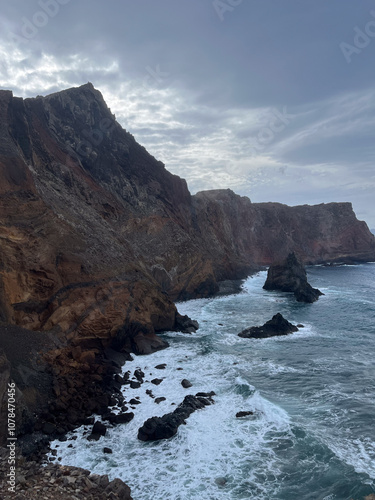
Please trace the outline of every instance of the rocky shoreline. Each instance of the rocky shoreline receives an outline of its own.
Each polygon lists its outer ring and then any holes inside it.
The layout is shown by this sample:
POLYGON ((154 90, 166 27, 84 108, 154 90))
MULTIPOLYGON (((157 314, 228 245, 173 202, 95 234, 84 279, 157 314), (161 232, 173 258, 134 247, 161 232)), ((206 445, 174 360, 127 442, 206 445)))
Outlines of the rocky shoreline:
POLYGON ((67 466, 63 466, 57 463, 51 463, 44 465, 41 460, 27 460, 21 455, 16 457, 17 473, 14 489, 9 490, 10 485, 7 481, 7 475, 10 469, 7 465, 8 451, 0 447, 0 488, 2 500, 84 500, 132 500, 129 487, 120 479, 109 480, 108 476, 93 474, 89 471, 81 468, 67 466))

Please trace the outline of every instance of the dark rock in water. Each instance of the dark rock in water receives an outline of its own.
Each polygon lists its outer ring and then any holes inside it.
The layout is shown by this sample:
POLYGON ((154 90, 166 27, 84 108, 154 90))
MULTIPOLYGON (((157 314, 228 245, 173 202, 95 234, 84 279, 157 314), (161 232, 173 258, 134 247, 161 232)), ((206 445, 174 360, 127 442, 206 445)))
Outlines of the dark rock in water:
POLYGON ((272 319, 267 322, 262 326, 255 326, 248 329, 243 330, 238 336, 244 338, 266 338, 275 336, 279 336, 286 335, 298 331, 297 327, 289 322, 279 313, 272 317, 272 319))
POLYGON ((100 437, 105 435, 107 430, 106 426, 102 423, 98 421, 96 421, 92 429, 92 431, 90 435, 89 435, 87 439, 90 440, 96 440, 96 441, 100 439, 100 437))
POLYGON ((297 301, 311 303, 316 301, 323 294, 320 290, 312 288, 310 284, 308 283, 305 269, 302 263, 298 261, 294 253, 290 253, 285 261, 279 264, 271 265, 268 270, 267 278, 263 288, 267 290, 278 290, 286 292, 293 292, 297 301))
POLYGON ((302 324, 297 324, 297 326, 296 324, 297 328, 304 328, 304 325, 302 324))
POLYGON ((103 453, 107 454, 111 454, 113 453, 112 449, 105 447, 103 449, 103 453))
POLYGON ((156 378, 152 380, 151 379, 151 383, 155 385, 159 385, 163 380, 163 379, 156 378))
POLYGON ((141 401, 140 401, 136 399, 132 398, 129 402, 130 405, 134 405, 141 404, 141 401))
POLYGON ((153 401, 157 404, 159 404, 161 402, 166 400, 166 398, 164 397, 159 397, 157 398, 153 401))
POLYGON ((236 414, 237 419, 238 418, 244 417, 246 416, 250 416, 254 415, 254 412, 252 411, 241 411, 236 414))
POLYGON ((211 398, 211 397, 216 395, 217 394, 213 391, 208 392, 210 393, 203 392, 199 392, 195 395, 198 397, 202 397, 211 398))
POLYGON ((185 423, 185 419, 189 417, 191 413, 213 403, 213 399, 190 395, 189 395, 184 398, 182 403, 172 412, 160 417, 153 417, 146 420, 138 432, 138 439, 145 441, 152 441, 171 438, 176 434, 179 426, 185 423))
POLYGON ((184 388, 188 388, 192 387, 192 383, 188 380, 187 379, 183 379, 181 382, 181 384, 184 388))
POLYGON ((156 364, 155 369, 165 369, 167 365, 164 363, 162 364, 157 365, 156 364))
POLYGON ((116 415, 115 416, 113 420, 111 420, 111 423, 117 424, 126 423, 130 422, 134 417, 134 413, 132 412, 128 412, 126 413, 120 413, 116 415))
POLYGON ((143 379, 145 375, 143 371, 141 369, 137 369, 134 371, 134 375, 139 382, 143 382, 143 379))
POLYGON ((197 321, 193 320, 186 315, 182 316, 181 314, 177 313, 176 314, 176 319, 175 324, 174 331, 178 331, 184 333, 194 333, 199 328, 199 324, 197 321))
POLYGON ((130 382, 130 386, 132 389, 136 389, 140 387, 141 385, 141 383, 137 381, 132 381, 130 382))

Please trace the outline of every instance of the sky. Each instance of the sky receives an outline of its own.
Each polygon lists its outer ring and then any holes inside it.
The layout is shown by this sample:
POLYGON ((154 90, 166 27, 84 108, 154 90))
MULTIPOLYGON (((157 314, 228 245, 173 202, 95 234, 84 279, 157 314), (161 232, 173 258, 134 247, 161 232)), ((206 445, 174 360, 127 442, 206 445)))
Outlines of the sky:
POLYGON ((375 0, 105 0, 1 0, 0 21, 0 88, 12 90, 15 96, 28 97, 43 95, 90 82, 99 90, 119 122, 154 156, 165 163, 167 169, 186 179, 191 193, 208 189, 230 188, 256 202, 276 201, 290 205, 326 203, 333 201, 351 201, 359 219, 366 221, 371 228, 375 228, 375 140, 375 0))

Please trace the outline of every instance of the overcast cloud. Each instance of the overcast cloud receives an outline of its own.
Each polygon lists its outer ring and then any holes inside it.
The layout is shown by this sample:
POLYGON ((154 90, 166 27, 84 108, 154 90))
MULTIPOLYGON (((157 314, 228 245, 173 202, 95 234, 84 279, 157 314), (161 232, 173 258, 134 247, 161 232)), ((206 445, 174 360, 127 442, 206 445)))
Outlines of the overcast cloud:
POLYGON ((375 228, 375 174, 374 170, 375 150, 374 138, 375 122, 375 0, 106 0, 13 0, 2 3, 0 17, 0 88, 11 89, 15 95, 26 97, 46 94, 91 81, 101 92, 120 123, 171 171, 187 179, 191 191, 229 187, 255 201, 277 201, 289 204, 311 204, 334 201, 351 201, 358 216, 375 228))

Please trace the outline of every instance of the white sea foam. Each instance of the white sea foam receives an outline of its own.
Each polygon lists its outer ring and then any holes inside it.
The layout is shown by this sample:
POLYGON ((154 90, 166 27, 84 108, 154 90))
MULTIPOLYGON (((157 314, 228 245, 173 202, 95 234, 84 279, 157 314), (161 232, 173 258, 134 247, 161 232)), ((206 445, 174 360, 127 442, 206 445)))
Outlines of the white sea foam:
POLYGON ((145 500, 153 498, 190 499, 201 498, 226 499, 240 487, 247 489, 249 498, 266 498, 272 486, 265 480, 263 485, 259 481, 266 469, 273 478, 278 469, 278 460, 272 449, 273 433, 288 433, 290 429, 288 416, 284 411, 263 398, 247 380, 241 376, 239 367, 233 364, 235 357, 226 358, 215 353, 205 356, 203 367, 196 353, 186 346, 180 346, 146 357, 137 357, 125 366, 125 370, 143 369, 147 381, 139 389, 126 389, 126 398, 139 397, 142 403, 134 408, 135 417, 130 423, 109 429, 106 436, 97 442, 88 442, 83 434, 87 430, 83 427, 76 432, 76 440, 58 444, 58 456, 64 464, 78 465, 112 477, 121 477, 131 485, 134 498, 145 500), (153 443, 142 443, 137 438, 138 429, 148 417, 162 415, 173 410, 186 394, 211 390, 216 391, 215 404, 192 414, 187 421, 187 425, 180 427, 177 436, 170 440, 153 443), (255 414, 248 418, 236 419, 236 413, 242 410, 251 411, 255 414), (192 383, 193 389, 183 389, 180 382, 186 375, 192 383), (146 392, 151 389, 155 397, 163 396, 167 399, 158 405, 146 392), (165 378, 157 387, 149 381, 155 378, 165 378), (112 455, 104 455, 102 450, 105 445, 113 450, 112 455), (161 362, 168 363, 164 370, 154 369, 161 362))
MULTIPOLYGON (((295 305, 283 294, 265 292, 262 288, 266 271, 247 279, 240 294, 212 299, 201 299, 177 304, 179 311, 199 321, 200 329, 191 336, 172 332, 166 334, 171 345, 169 349, 144 357, 135 356, 123 369, 132 373, 139 367, 145 372, 145 381, 139 389, 126 388, 125 399, 139 397, 141 404, 133 407, 134 419, 129 423, 108 429, 107 435, 96 442, 88 442, 84 434, 90 430, 82 428, 75 433, 77 440, 59 444, 58 455, 64 463, 85 467, 95 472, 123 478, 131 486, 133 499, 210 500, 259 499, 304 498, 304 492, 312 493, 314 486, 320 490, 322 484, 330 484, 320 497, 332 498, 330 482, 334 476, 339 483, 347 473, 353 483, 361 481, 353 470, 374 479, 375 445, 367 426, 357 429, 356 406, 362 405, 362 415, 370 414, 374 398, 370 383, 373 366, 373 348, 353 328, 362 317, 345 316, 347 303, 354 304, 358 299, 358 308, 365 302, 371 313, 370 297, 342 286, 342 274, 338 272, 326 274, 339 280, 327 283, 324 300, 335 307, 319 307, 323 300, 314 306, 295 305), (173 411, 186 395, 215 390, 215 404, 193 413, 172 439, 151 443, 140 442, 137 438, 138 429, 147 418, 173 411), (242 339, 236 335, 242 329, 267 321, 276 308, 293 324, 303 323, 306 327, 291 335, 266 339, 242 339), (331 328, 322 328, 316 320, 316 314, 326 314, 324 325, 328 323, 331 328), (145 391, 151 389, 154 396, 167 398, 158 405, 145 391), (184 377, 194 385, 186 390, 180 385, 184 377), (238 411, 252 411, 252 415, 236 419, 238 411), (111 455, 102 454, 104 445, 114 450, 111 455), (152 378, 164 378, 158 387, 151 383, 152 378), (165 371, 154 368, 161 363, 167 363, 165 371), (304 480, 312 481, 304 490, 304 480), (356 373, 355 382, 349 377, 356 373), (336 315, 338 326, 332 319, 336 315)), ((326 269, 318 268, 315 273, 321 281, 326 269)))
POLYGON ((350 439, 343 437, 341 438, 332 439, 328 438, 327 443, 330 448, 339 459, 352 466, 353 466, 357 473, 363 473, 368 475, 375 481, 375 441, 368 438, 360 439, 350 439))

